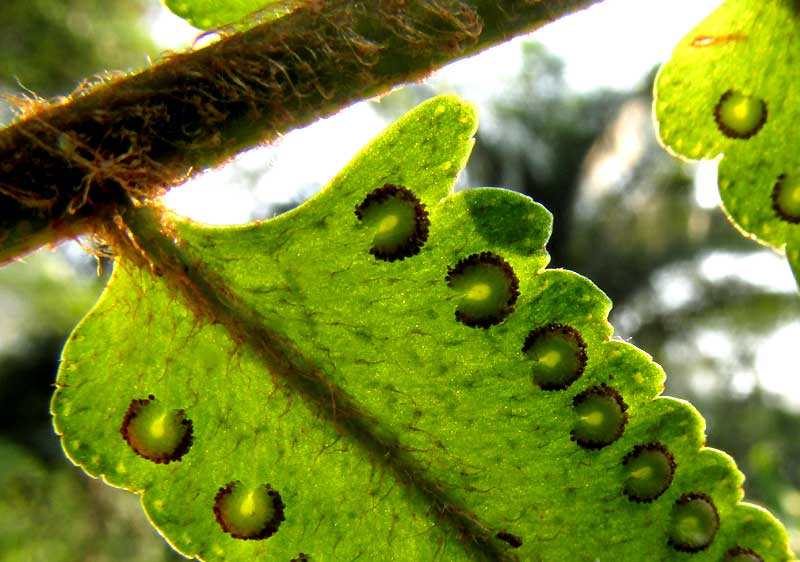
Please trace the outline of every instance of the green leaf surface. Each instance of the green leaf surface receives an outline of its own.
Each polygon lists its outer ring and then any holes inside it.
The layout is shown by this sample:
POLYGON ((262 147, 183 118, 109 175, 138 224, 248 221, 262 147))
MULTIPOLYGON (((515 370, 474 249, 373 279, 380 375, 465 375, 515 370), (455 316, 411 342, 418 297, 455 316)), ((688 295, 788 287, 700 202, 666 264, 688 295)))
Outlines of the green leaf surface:
POLYGON ((75 331, 65 349, 52 408, 67 455, 91 475, 141 494, 146 512, 160 532, 181 552, 213 561, 292 560, 304 553, 314 561, 381 560, 492 560, 616 562, 651 560, 720 561, 736 547, 751 549, 768 562, 791 560, 784 528, 765 510, 741 502, 743 478, 728 455, 704 447, 704 421, 687 402, 660 397, 664 373, 647 355, 628 343, 611 339, 608 298, 588 280, 570 271, 545 269, 551 220, 547 210, 518 193, 496 189, 450 192, 471 148, 476 124, 475 110, 455 97, 440 97, 425 103, 380 135, 313 200, 277 219, 242 227, 215 228, 177 221, 163 234, 150 226, 146 209, 130 222, 141 251, 160 256, 149 270, 119 261, 103 298, 75 331), (270 537, 248 541, 234 536, 257 532, 280 505, 266 491, 279 493, 284 515, 270 537), (175 438, 191 423, 192 442, 174 448, 175 438))
POLYGON ((164 0, 166 7, 195 27, 205 30, 213 30, 230 25, 245 27, 272 19, 288 13, 301 0, 164 0))
POLYGON ((712 159, 721 155, 718 183, 725 210, 743 234, 779 249, 785 249, 796 276, 800 282, 800 147, 797 142, 796 128, 800 120, 800 87, 794 79, 800 50, 800 16, 797 2, 790 0, 726 0, 717 10, 682 39, 657 77, 655 111, 661 138, 666 146, 680 156, 692 159, 712 159))

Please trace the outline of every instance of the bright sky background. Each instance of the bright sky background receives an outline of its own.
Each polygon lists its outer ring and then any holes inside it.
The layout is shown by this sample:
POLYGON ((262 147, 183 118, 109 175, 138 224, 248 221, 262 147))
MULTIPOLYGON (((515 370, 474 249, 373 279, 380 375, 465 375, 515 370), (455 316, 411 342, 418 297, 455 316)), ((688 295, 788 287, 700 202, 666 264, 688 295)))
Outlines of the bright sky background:
MULTIPOLYGON (((208 173, 172 191, 166 198, 167 204, 179 212, 200 221, 219 224, 248 222, 254 209, 265 208, 271 203, 291 200, 301 189, 305 197, 326 183, 357 151, 387 124, 367 104, 361 103, 306 128, 288 133, 276 147, 253 150, 241 156, 233 164, 208 173), (258 176, 256 191, 250 191, 242 176, 258 176), (309 155, 313 155, 313 165, 309 165, 309 155)), ((537 31, 532 36, 565 62, 565 77, 570 88, 579 92, 600 88, 629 89, 636 87, 655 64, 667 60, 674 44, 720 4, 720 0, 607 0, 537 31)), ((450 66, 435 75, 433 79, 458 91, 480 107, 502 92, 503 84, 520 70, 520 38, 450 66)), ((787 405, 800 410, 800 382, 786 372, 785 368, 790 359, 786 354, 800 339, 800 323, 794 322, 779 330, 761 346, 756 358, 759 384, 767 390, 786 397, 798 396, 787 405)), ((702 264, 702 271, 710 280, 747 272, 753 282, 768 284, 778 290, 795 292, 796 285, 784 258, 765 251, 748 258, 748 264, 733 255, 710 255, 702 264)), ((199 32, 164 10, 154 18, 153 32, 164 48, 177 49, 190 45, 199 32)), ((720 204, 716 184, 716 162, 707 162, 699 165, 696 180, 696 196, 699 205, 709 208, 720 204)), ((719 341, 715 344, 709 332, 708 344, 721 353, 725 353, 725 342, 719 341)))

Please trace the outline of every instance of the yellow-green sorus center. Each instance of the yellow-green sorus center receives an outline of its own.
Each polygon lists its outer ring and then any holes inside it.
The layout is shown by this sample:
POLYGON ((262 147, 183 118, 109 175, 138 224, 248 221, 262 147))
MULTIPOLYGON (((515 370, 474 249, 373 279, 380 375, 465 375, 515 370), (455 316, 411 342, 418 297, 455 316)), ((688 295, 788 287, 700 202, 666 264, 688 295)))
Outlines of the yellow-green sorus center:
POLYGON ((718 119, 722 125, 740 137, 748 137, 760 128, 764 121, 766 109, 762 100, 733 91, 722 100, 718 108, 718 119))
POLYGON ((589 396, 573 408, 577 416, 577 420, 573 428, 573 434, 577 441, 599 445, 608 444, 616 440, 619 435, 620 426, 623 422, 623 412, 620 405, 614 397, 598 394, 589 396))
POLYGON ((642 450, 634 457, 629 459, 625 466, 627 477, 625 483, 625 494, 639 500, 651 500, 661 495, 671 482, 672 476, 672 466, 670 460, 662 450, 642 450))
POLYGON ((560 350, 554 350, 545 351, 538 359, 538 362, 542 365, 550 369, 558 369, 561 364, 565 361, 564 353, 560 350))
POLYGON ((502 313, 512 296, 508 280, 505 273, 495 265, 489 264, 481 264, 468 268, 455 277, 451 282, 452 288, 461 293, 462 298, 456 309, 462 314, 474 320, 483 320, 494 317, 502 313))
POLYGON ((600 411, 595 411, 582 415, 580 418, 582 423, 590 428, 601 428, 604 424, 606 420, 606 416, 604 412, 600 411))
POLYGON ((797 176, 790 175, 782 177, 776 188, 775 203, 780 211, 789 219, 795 221, 800 221, 800 181, 797 176))
POLYGON ((570 338, 561 334, 543 334, 526 352, 527 356, 534 360, 533 369, 534 382, 543 388, 564 387, 571 383, 577 377, 580 366, 578 356, 579 350, 577 344, 570 338))
POLYGON ((380 223, 377 231, 377 235, 389 235, 399 226, 400 220, 397 214, 390 214, 383 218, 380 223))
POLYGON ((374 229, 373 248, 387 252, 391 252, 406 243, 414 234, 416 227, 416 210, 411 202, 394 198, 392 198, 384 202, 371 204, 363 212, 363 221, 374 229))
POLYGON ((163 438, 168 431, 168 429, 165 422, 166 418, 166 414, 162 414, 155 419, 151 424, 150 428, 150 432, 154 439, 158 439, 163 438))
POLYGON ((466 300, 476 302, 486 302, 491 296, 493 291, 489 283, 478 282, 468 290, 465 296, 466 300))
POLYGON ((713 507, 706 501, 702 499, 693 499, 685 503, 678 504, 674 507, 672 525, 670 531, 670 537, 673 543, 686 549, 699 550, 711 543, 716 533, 718 525, 718 519, 713 507))
POLYGON ((250 488, 237 484, 222 500, 220 507, 221 516, 230 532, 236 535, 247 537, 258 535, 275 515, 272 498, 264 487, 250 488))
POLYGON ((131 422, 128 431, 129 437, 135 445, 136 449, 146 457, 172 455, 183 440, 188 429, 183 423, 183 415, 177 412, 167 410, 156 402, 152 401, 143 406, 141 410, 131 422))

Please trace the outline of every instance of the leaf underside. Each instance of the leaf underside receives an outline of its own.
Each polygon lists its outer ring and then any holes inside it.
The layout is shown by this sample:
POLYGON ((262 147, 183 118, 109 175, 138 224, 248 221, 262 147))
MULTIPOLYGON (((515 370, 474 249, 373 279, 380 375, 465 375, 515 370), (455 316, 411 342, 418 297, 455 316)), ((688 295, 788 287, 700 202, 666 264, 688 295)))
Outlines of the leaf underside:
POLYGON ((800 50, 800 6, 795 0, 726 0, 717 10, 688 34, 676 47, 669 62, 663 66, 657 78, 655 109, 661 139, 668 149, 681 156, 692 159, 711 159, 723 155, 719 164, 718 181, 724 209, 743 234, 778 249, 785 249, 796 278, 800 282, 800 182, 800 151, 797 144, 796 126, 800 121, 800 88, 794 79, 800 50))
POLYGON ((688 403, 660 396, 664 373, 646 354, 626 342, 611 340, 608 298, 588 280, 570 271, 544 269, 549 258, 543 248, 552 228, 549 212, 524 196, 495 188, 450 192, 472 146, 476 120, 473 108, 453 97, 439 97, 419 107, 373 141, 325 190, 296 210, 273 220, 241 227, 214 228, 187 222, 175 222, 168 235, 178 239, 187 279, 167 279, 119 260, 103 297, 75 331, 65 349, 51 410, 66 453, 89 474, 138 493, 152 523, 179 552, 211 561, 291 560, 304 553, 313 561, 382 560, 495 560, 616 562, 650 560, 720 561, 736 547, 748 548, 769 562, 791 560, 785 531, 767 511, 740 502, 742 477, 728 455, 704 447, 704 421, 688 403), (157 463, 135 452, 120 430, 132 405, 143 405, 151 396, 167 410, 192 422, 192 441, 178 461, 157 463), (242 540, 225 531, 214 511, 215 500, 229 483, 246 487, 269 486, 280 495, 285 519, 268 539, 242 540), (420 199, 430 228, 404 258, 381 259, 370 250, 390 223, 376 201, 391 200, 404 212, 407 192, 420 199), (676 549, 674 535, 680 504, 698 495, 715 508, 721 525, 701 551, 690 553, 676 549), (631 455, 645 446, 674 462, 674 469, 653 501, 634 501, 629 491, 631 455), (585 343, 585 362, 576 379, 550 389, 537 374, 560 341, 568 359, 580 367, 579 341, 585 343), (199 310, 197 302, 174 288, 202 277, 223 296, 228 310, 199 310), (575 429, 592 417, 594 403, 607 406, 612 427, 594 442, 575 429), (497 317, 484 317, 484 291, 498 293, 497 317), (516 300, 508 277, 508 270, 518 279, 516 300))

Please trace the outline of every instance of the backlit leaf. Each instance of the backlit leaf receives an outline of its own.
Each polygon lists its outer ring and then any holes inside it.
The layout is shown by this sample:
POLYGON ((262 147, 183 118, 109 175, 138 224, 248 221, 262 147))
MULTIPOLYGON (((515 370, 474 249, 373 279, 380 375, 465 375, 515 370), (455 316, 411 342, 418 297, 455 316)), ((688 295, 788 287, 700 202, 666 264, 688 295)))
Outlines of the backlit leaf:
POLYGON ((419 107, 373 141, 325 190, 298 209, 273 220, 242 227, 213 228, 178 220, 161 233, 149 228, 147 209, 130 221, 141 250, 153 256, 153 269, 139 268, 120 260, 103 298, 73 334, 65 350, 52 407, 66 453, 89 474, 139 493, 153 523, 180 552, 213 561, 308 560, 484 560, 563 561, 722 560, 726 553, 747 548, 769 562, 790 560, 785 531, 766 510, 740 503, 742 478, 729 456, 704 447, 703 420, 687 402, 660 397, 664 372, 643 352, 611 337, 608 298, 589 281, 570 271, 545 269, 551 221, 548 211, 524 196, 495 188, 450 193, 470 150, 476 121, 473 109, 454 97, 439 97, 419 107))
POLYGON ((719 187, 725 210, 745 235, 786 252, 800 282, 800 151, 795 141, 797 125, 800 121, 800 87, 794 79, 800 50, 800 6, 795 0, 726 0, 716 11, 687 35, 674 50, 672 58, 660 71, 656 85, 656 114, 661 138, 667 147, 679 155, 693 159, 710 159, 723 155, 719 165, 719 187))

